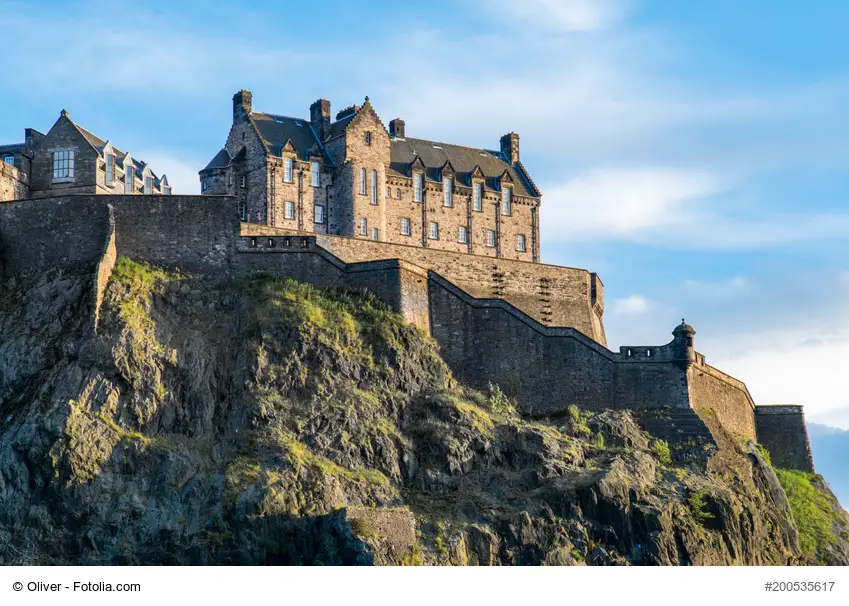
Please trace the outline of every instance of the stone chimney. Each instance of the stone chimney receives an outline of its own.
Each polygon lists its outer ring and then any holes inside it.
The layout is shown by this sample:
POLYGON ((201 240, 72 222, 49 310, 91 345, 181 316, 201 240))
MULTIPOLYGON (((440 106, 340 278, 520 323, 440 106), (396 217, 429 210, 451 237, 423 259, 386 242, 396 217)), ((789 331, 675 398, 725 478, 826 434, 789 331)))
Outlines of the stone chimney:
POLYGON ((401 118, 397 118, 390 121, 389 126, 390 135, 395 138, 401 139, 405 139, 405 123, 401 118))
POLYGON ((519 160, 519 135, 514 132, 512 132, 502 136, 500 142, 501 153, 507 158, 511 165, 516 164, 519 160))
POLYGON ((321 98, 311 104, 310 109, 310 121, 312 126, 319 138, 322 142, 328 139, 330 134, 331 112, 331 104, 329 100, 321 98))
POLYGON ((25 128, 25 154, 30 157, 32 157, 33 153, 39 146, 41 142, 45 137, 45 135, 35 129, 29 128, 25 128))
POLYGON ((252 110, 252 95, 250 91, 242 89, 233 96, 233 122, 235 123, 242 119, 248 118, 252 110))

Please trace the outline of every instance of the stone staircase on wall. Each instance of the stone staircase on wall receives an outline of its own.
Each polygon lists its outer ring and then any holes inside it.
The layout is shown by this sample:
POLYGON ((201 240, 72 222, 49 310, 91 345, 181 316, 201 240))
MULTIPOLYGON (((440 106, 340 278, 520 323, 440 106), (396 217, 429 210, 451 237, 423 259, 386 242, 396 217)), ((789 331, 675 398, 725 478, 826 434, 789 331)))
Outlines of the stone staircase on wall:
POLYGON ((707 426, 692 408, 678 408, 664 407, 662 408, 652 408, 632 409, 632 414, 636 422, 648 433, 654 438, 664 440, 669 444, 671 454, 673 459, 679 461, 692 458, 707 459, 717 448, 716 442, 707 426))

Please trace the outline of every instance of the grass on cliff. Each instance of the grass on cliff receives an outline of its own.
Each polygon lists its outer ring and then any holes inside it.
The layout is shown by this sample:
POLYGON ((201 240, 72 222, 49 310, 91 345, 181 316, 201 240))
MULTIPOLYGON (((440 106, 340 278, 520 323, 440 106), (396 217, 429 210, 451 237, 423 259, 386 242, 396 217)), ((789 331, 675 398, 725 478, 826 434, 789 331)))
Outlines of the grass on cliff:
POLYGON ((814 473, 783 469, 775 469, 776 473, 787 496, 796 526, 799 534, 800 546, 805 554, 814 559, 819 559, 818 554, 825 547, 834 541, 833 534, 833 522, 840 519, 833 507, 832 500, 813 484, 817 477, 814 473))

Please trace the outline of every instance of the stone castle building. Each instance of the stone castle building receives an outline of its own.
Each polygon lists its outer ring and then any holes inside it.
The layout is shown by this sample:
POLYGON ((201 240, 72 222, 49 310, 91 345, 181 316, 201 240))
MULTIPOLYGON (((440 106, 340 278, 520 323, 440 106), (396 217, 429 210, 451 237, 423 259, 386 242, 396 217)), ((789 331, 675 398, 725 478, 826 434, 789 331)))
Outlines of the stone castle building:
POLYGON ((812 471, 813 465, 802 406, 757 406, 744 383, 711 366, 694 346, 695 330, 682 320, 667 343, 608 348, 603 324, 604 286, 596 273, 583 269, 542 264, 539 255, 539 193, 519 159, 519 137, 513 133, 503 136, 499 150, 476 149, 406 137, 404 121, 395 118, 387 131, 369 102, 341 110, 332 121, 329 102, 321 99, 312 104, 310 120, 253 112, 250 93, 242 90, 234 96, 233 123, 225 146, 201 172, 201 196, 172 196, 165 176, 158 178, 147 165, 73 123, 65 111, 46 135, 28 128, 23 144, 0 147, 0 279, 38 275, 58 267, 89 268, 93 277, 90 295, 91 329, 95 331, 103 292, 119 256, 217 278, 240 278, 261 270, 316 285, 370 290, 407 321, 433 337, 455 377, 474 388, 496 383, 529 414, 563 415, 573 406, 589 409, 629 409, 647 431, 685 452, 711 453, 720 442, 763 443, 779 466, 812 471))
POLYGON ((0 200, 14 200, 76 194, 152 194, 171 195, 171 188, 165 175, 157 176, 148 164, 115 147, 110 141, 102 139, 72 121, 66 111, 62 110, 60 116, 46 135, 32 128, 25 129, 25 142, 16 144, 0 145, 0 200))
POLYGON ((403 119, 394 118, 386 129, 367 97, 362 106, 353 105, 338 112, 332 120, 330 101, 321 98, 311 105, 309 119, 253 111, 251 92, 242 89, 233 98, 233 122, 225 146, 200 173, 202 194, 229 194, 239 199, 239 212, 243 221, 309 233, 335 235, 492 257, 539 262, 539 211, 541 195, 520 160, 518 135, 512 132, 501 137, 499 150, 479 149, 409 137, 403 119))

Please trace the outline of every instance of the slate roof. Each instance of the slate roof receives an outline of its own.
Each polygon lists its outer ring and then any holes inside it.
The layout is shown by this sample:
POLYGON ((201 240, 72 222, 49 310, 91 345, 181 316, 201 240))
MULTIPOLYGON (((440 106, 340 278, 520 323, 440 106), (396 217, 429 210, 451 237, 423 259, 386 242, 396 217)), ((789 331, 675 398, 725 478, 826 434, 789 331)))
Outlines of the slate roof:
MULTIPOLYGON (((71 122, 74 126, 91 145, 102 155, 107 142, 71 120, 71 122)), ((141 174, 148 165, 144 161, 131 157, 136 173, 141 174)), ((124 168, 124 160, 127 154, 123 152, 113 145, 112 148, 115 154, 118 165, 124 168)), ((159 182, 160 178, 151 170, 151 175, 155 182, 159 182)))
POLYGON ((231 157, 229 153, 226 149, 222 148, 203 170, 213 169, 218 168, 223 168, 229 166, 231 162, 231 157))
MULTIPOLYGON (((309 161, 309 153, 317 144, 323 153, 324 151, 313 129, 309 120, 266 113, 252 112, 251 118, 268 153, 279 157, 281 149, 290 139, 299 160, 309 161)), ((329 156, 324 152, 324 158, 330 161, 329 156)))
POLYGON ((511 176, 515 195, 539 197, 539 193, 518 166, 511 165, 499 151, 467 147, 407 137, 403 139, 392 139, 390 147, 390 166, 388 174, 409 177, 411 164, 415 160, 416 156, 420 157, 426 168, 426 179, 438 182, 441 168, 449 161, 456 172, 458 182, 464 185, 470 185, 470 174, 478 165, 485 176, 485 188, 492 190, 498 190, 497 182, 505 171, 511 176))
POLYGON ((25 150, 25 143, 18 144, 12 144, 0 145, 0 154, 4 154, 21 152, 25 150))

